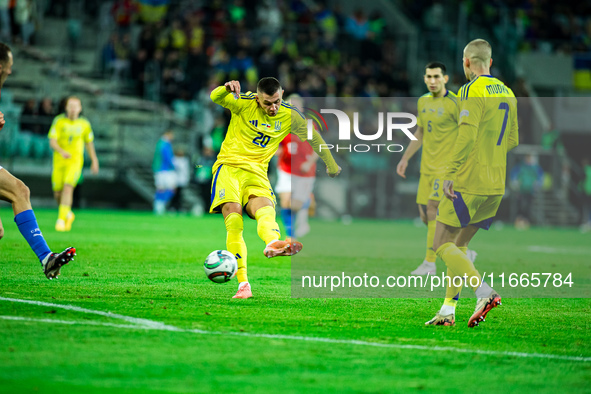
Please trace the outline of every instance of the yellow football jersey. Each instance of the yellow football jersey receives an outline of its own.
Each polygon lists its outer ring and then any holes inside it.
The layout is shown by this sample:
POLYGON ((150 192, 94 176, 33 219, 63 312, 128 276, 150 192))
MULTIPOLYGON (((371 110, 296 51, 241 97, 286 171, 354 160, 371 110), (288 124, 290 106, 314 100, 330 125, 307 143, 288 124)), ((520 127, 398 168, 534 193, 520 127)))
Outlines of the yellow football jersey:
MULTIPOLYGON (((75 120, 71 120, 65 116, 59 115, 54 120, 48 135, 48 139, 56 139, 60 147, 69 153, 71 156, 70 160, 73 162, 83 162, 84 154, 84 144, 94 141, 93 132, 89 121, 85 117, 80 117, 75 120)), ((66 160, 58 153, 54 151, 54 162, 59 162, 66 160)))
POLYGON ((434 98, 432 93, 428 93, 419 98, 417 106, 418 112, 417 125, 423 128, 423 134, 421 164, 420 170, 421 174, 431 175, 436 174, 443 174, 447 166, 451 151, 457 135, 459 110, 458 109, 457 96, 452 92, 448 90, 444 97, 434 98))
MULTIPOLYGON (((275 117, 268 116, 256 101, 256 94, 249 92, 237 96, 227 92, 224 86, 220 86, 212 91, 211 96, 212 101, 230 110, 232 115, 226 136, 213 168, 214 172, 222 164, 242 169, 266 178, 269 162, 277 150, 280 143, 287 134, 291 132, 305 139, 307 134, 306 118, 295 108, 283 101, 275 117)), ((335 173, 336 163, 326 149, 320 155, 335 173)), ((316 151, 318 143, 325 143, 315 131, 315 139, 309 141, 316 151)))
POLYGON ((445 179, 454 180, 454 190, 479 195, 502 195, 505 191, 507 152, 518 145, 517 103, 513 92, 499 80, 489 75, 482 75, 461 87, 459 105, 460 109, 459 120, 460 127, 450 162, 446 172, 445 179), (467 124, 474 127, 461 127, 467 124))

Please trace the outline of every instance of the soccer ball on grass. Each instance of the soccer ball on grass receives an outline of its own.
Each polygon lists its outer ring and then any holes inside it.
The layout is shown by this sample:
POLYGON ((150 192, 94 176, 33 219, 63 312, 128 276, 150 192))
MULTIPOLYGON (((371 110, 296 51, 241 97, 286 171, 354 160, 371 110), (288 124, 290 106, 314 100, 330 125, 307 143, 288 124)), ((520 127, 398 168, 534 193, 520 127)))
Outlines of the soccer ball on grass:
POLYGON ((207 257, 204 264, 204 269, 207 276, 210 280, 216 283, 224 283, 230 281, 235 275, 237 271, 237 261, 234 255, 228 251, 224 250, 217 250, 210 253, 207 257))

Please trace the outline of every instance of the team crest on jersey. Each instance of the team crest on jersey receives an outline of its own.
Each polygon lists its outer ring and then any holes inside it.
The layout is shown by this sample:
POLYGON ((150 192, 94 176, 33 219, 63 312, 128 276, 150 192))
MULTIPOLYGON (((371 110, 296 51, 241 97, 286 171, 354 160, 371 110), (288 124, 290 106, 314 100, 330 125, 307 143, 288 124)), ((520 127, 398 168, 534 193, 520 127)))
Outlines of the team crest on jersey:
POLYGON ((440 107, 437 112, 438 116, 442 116, 444 112, 444 108, 440 107))
POLYGON ((220 189, 219 192, 219 199, 224 199, 225 197, 225 189, 220 189))
POLYGON ((248 122, 254 126, 254 127, 258 127, 258 120, 254 119, 256 120, 251 120, 248 122))
POLYGON ((282 122, 280 121, 276 121, 275 124, 275 131, 280 131, 281 129, 282 122))

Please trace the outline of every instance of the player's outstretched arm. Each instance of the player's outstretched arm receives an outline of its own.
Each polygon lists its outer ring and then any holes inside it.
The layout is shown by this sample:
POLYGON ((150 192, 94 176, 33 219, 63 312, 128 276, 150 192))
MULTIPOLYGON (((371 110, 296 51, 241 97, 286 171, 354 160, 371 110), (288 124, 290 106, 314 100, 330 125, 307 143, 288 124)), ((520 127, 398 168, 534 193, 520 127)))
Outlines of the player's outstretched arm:
POLYGON ((408 162, 420 148, 422 146, 423 132, 423 127, 418 127, 414 135, 417 139, 410 142, 410 143, 398 164, 396 171, 399 176, 406 178, 405 172, 408 165, 408 162))
POLYGON ((214 103, 220 105, 234 113, 238 113, 241 109, 243 104, 240 98, 240 93, 241 89, 239 81, 228 81, 222 86, 216 88, 211 92, 210 97, 214 103))
POLYGON ((320 134, 314 129, 312 133, 313 138, 311 140, 307 140, 307 134, 307 130, 305 126, 305 122, 301 121, 304 123, 304 127, 296 127, 293 131, 301 140, 306 141, 311 145, 313 149, 324 162, 327 168, 327 174, 331 177, 335 177, 339 175, 341 171, 341 167, 337 164, 329 149, 326 148, 326 144, 320 134), (324 146, 324 149, 321 148, 324 146))

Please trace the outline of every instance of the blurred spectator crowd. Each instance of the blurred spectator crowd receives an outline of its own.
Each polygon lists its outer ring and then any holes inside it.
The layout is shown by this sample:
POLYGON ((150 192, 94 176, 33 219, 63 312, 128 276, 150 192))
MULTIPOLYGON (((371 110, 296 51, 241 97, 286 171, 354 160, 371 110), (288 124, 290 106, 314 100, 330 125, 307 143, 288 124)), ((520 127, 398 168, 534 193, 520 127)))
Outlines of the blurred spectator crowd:
POLYGON ((196 6, 194 1, 166 4, 166 12, 146 13, 141 1, 117 0, 110 11, 117 27, 102 50, 103 65, 107 71, 134 80, 136 93, 143 96, 152 94, 152 88, 158 92, 159 99, 171 105, 175 99, 188 100, 196 97, 201 89, 210 89, 226 80, 235 79, 242 81, 245 90, 254 90, 257 80, 268 75, 278 77, 286 91, 299 93, 304 96, 388 96, 409 94, 408 78, 391 33, 386 28, 386 24, 379 13, 368 15, 360 9, 351 14, 344 14, 338 6, 329 9, 317 0, 311 8, 303 1, 253 1, 243 0, 202 2, 203 6, 196 6), (134 26, 141 26, 139 34, 134 38, 134 26))
POLYGON ((464 7, 472 22, 487 29, 494 35, 499 36, 499 31, 503 30, 504 37, 510 37, 520 51, 536 50, 550 53, 558 51, 566 53, 591 51, 591 3, 586 1, 578 2, 558 2, 550 0, 493 0, 482 3, 474 0, 459 1, 425 0, 403 0, 404 7, 411 17, 421 22, 426 29, 440 29, 446 22, 457 23, 459 14, 460 4, 464 7))
POLYGON ((410 95, 410 84, 402 51, 395 43, 395 32, 386 28, 386 23, 379 13, 367 13, 361 9, 345 14, 338 5, 329 7, 322 1, 307 2, 299 0, 274 1, 270 0, 192 1, 146 1, 116 0, 109 11, 112 29, 107 41, 101 50, 102 66, 106 75, 130 85, 134 94, 152 100, 164 102, 189 125, 193 124, 199 134, 194 161, 203 161, 201 170, 197 175, 201 182, 209 182, 211 160, 218 153, 225 135, 228 115, 208 98, 211 90, 229 80, 240 80, 243 91, 254 91, 259 78, 270 76, 278 78, 286 92, 315 97, 385 97, 410 95))
POLYGON ((20 120, 20 129, 22 132, 26 132, 37 135, 47 136, 54 117, 59 113, 63 112, 63 108, 57 108, 61 106, 53 102, 51 98, 45 97, 38 102, 36 99, 28 99, 22 109, 20 120))
POLYGON ((17 42, 26 45, 31 44, 31 39, 34 33, 38 15, 36 0, 0 0, 0 41, 7 43, 17 42))

